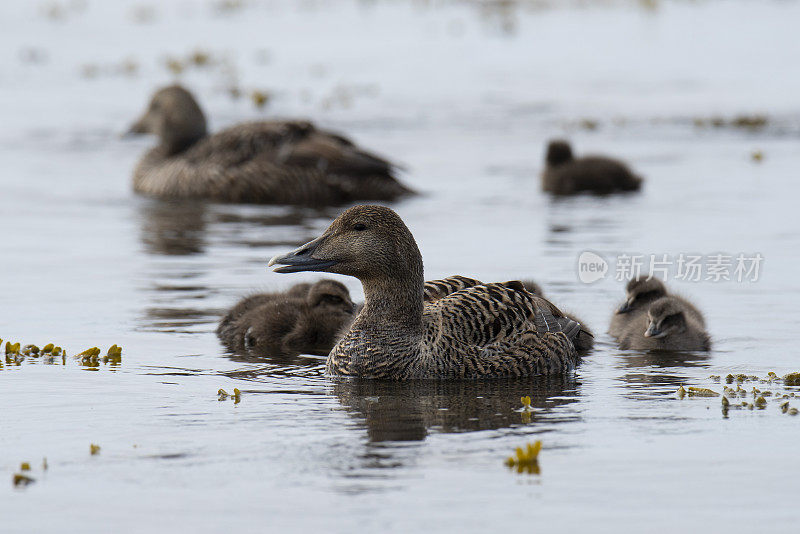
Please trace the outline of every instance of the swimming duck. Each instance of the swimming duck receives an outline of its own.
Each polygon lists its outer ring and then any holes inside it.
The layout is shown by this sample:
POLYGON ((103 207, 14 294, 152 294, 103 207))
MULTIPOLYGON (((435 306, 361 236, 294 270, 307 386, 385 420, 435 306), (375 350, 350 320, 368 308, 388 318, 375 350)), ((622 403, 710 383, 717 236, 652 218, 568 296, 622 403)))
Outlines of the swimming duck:
POLYGON ((346 287, 339 282, 325 279, 313 284, 298 284, 283 293, 265 293, 247 297, 234 306, 220 322, 217 333, 223 343, 232 351, 262 356, 289 356, 301 354, 327 355, 346 326, 353 320, 354 306, 346 287))
POLYGON ((570 144, 563 140, 554 140, 549 143, 546 156, 546 166, 542 176, 542 187, 543 191, 559 195, 569 195, 584 192, 599 194, 607 194, 617 192, 636 191, 640 189, 642 179, 631 172, 625 164, 616 160, 599 156, 588 156, 576 159, 573 155, 570 144))
MULTIPOLYGON (((564 315, 581 325, 581 329, 574 341, 576 349, 582 355, 586 353, 592 349, 594 345, 594 337, 592 331, 588 328, 584 322, 579 319, 573 314, 564 310, 564 315)), ((540 297, 545 298, 544 292, 539 284, 529 278, 521 281, 526 290, 535 295, 540 297)))
POLYGON ((470 379, 564 373, 580 361, 573 342, 581 326, 566 317, 552 303, 529 293, 519 281, 484 284, 474 279, 458 276, 425 283, 422 256, 412 234, 398 215, 388 207, 363 205, 351 208, 342 213, 321 236, 290 253, 274 257, 268 265, 280 265, 275 272, 320 271, 354 276, 362 282, 366 302, 348 330, 328 355, 327 372, 332 375, 402 380, 421 378, 450 379, 470 379))
POLYGON ((681 301, 684 307, 694 320, 704 326, 704 318, 697 308, 685 298, 674 295, 669 295, 666 287, 663 282, 655 277, 651 278, 641 275, 630 280, 626 286, 626 300, 618 306, 612 318, 608 333, 614 337, 619 338, 630 324, 634 322, 641 316, 645 315, 650 304, 661 297, 671 296, 681 301))
POLYGON ((674 297, 662 297, 651 303, 648 308, 646 314, 641 315, 628 325, 620 338, 619 345, 621 349, 648 350, 665 350, 678 351, 701 350, 706 351, 710 349, 710 338, 705 329, 704 323, 697 320, 696 316, 697 310, 691 311, 687 309, 685 301, 674 297))
POLYGON ((393 200, 413 192, 395 179, 396 168, 389 162, 360 148, 343 136, 318 129, 308 121, 268 121, 239 124, 215 134, 208 135, 205 116, 191 93, 177 84, 158 90, 153 96, 146 112, 129 130, 130 134, 156 134, 159 138, 159 144, 145 153, 135 169, 133 180, 134 190, 144 194, 164 198, 198 198, 229 202, 309 205, 314 206, 339 204, 357 200, 393 200))

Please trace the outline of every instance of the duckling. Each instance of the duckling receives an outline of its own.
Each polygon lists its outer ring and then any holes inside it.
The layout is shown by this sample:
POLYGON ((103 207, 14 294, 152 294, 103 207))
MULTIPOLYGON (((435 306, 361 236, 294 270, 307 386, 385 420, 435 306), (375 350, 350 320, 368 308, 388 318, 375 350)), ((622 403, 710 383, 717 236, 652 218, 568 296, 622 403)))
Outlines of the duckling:
POLYGON ((236 321, 248 312, 263 305, 276 300, 284 301, 289 299, 294 300, 299 299, 304 300, 311 286, 311 283, 299 283, 292 286, 284 292, 260 293, 251 295, 242 299, 233 307, 228 312, 222 319, 219 324, 216 332, 219 337, 224 340, 233 339, 236 321))
POLYGON ((146 112, 129 130, 129 134, 156 134, 159 138, 159 144, 145 153, 134 170, 133 185, 136 192, 162 198, 197 198, 228 202, 308 205, 314 206, 333 205, 359 200, 392 200, 414 193, 395 178, 396 167, 386 160, 361 149, 344 136, 318 129, 308 121, 268 121, 239 124, 216 134, 208 135, 205 116, 192 94, 181 86, 173 85, 158 90, 152 98, 146 112))
MULTIPOLYGON (((640 275, 630 280, 626 286, 626 300, 618 306, 612 318, 608 333, 618 339, 630 324, 634 322, 641 316, 645 315, 650 304, 660 298, 668 296, 667 288, 661 280, 654 277, 648 279, 645 275, 640 275)), ((669 294, 681 302, 686 310, 694 320, 705 326, 704 318, 697 308, 685 298, 669 294)))
POLYGON ((338 282, 326 279, 313 284, 297 284, 284 293, 269 293, 250 296, 239 302, 220 322, 217 333, 222 342, 232 351, 260 356, 291 356, 303 353, 310 354, 326 355, 336 342, 338 336, 354 317, 354 306, 346 287, 338 282))
POLYGON ((356 277, 361 281, 365 295, 364 305, 347 331, 328 355, 326 370, 331 375, 400 380, 423 378, 440 379, 474 379, 496 377, 516 377, 569 372, 580 360, 573 340, 582 328, 548 301, 529 293, 519 281, 486 284, 471 278, 456 276, 425 283, 422 256, 412 234, 399 216, 388 207, 361 204, 344 211, 320 237, 289 253, 272 258, 268 265, 280 265, 275 271, 281 273, 316 271, 335 273, 356 277))
POLYGON ((621 336, 619 345, 621 349, 650 350, 687 351, 695 350, 700 351, 710 350, 710 336, 706 333, 704 323, 697 320, 695 314, 686 308, 685 302, 675 297, 663 297, 651 303, 645 315, 641 315, 628 325, 621 336))
POLYGON ((574 158, 570 144, 564 140, 554 140, 549 143, 546 156, 546 166, 542 176, 542 190, 557 195, 569 195, 585 192, 597 194, 607 194, 618 192, 638 191, 641 186, 642 178, 632 173, 624 163, 613 159, 597 156, 588 156, 577 159, 574 158))
MULTIPOLYGON (((592 349, 594 345, 594 337, 592 331, 588 328, 584 322, 579 319, 573 314, 567 311, 564 311, 565 316, 580 324, 582 328, 574 340, 577 352, 583 355, 592 349)), ((535 295, 540 297, 545 298, 544 292, 539 284, 529 278, 521 281, 526 290, 535 295)))

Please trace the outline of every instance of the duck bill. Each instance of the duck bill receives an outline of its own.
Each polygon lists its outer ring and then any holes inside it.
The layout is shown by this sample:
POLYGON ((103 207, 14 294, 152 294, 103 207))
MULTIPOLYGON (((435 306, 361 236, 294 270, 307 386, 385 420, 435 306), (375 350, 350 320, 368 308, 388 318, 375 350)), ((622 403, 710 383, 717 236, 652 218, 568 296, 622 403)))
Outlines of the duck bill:
POLYGON ((629 299, 620 306, 616 311, 617 314, 621 314, 628 313, 632 308, 632 300, 629 299))
POLYGON ((663 331, 658 329, 655 324, 650 324, 644 334, 644 337, 660 338, 666 335, 663 331))
POLYGON ((126 132, 122 134, 122 138, 128 138, 137 136, 149 133, 149 130, 146 119, 146 116, 141 118, 130 126, 126 132))
POLYGON ((312 257, 314 253, 325 237, 321 236, 289 253, 273 257, 268 263, 268 267, 275 265, 280 265, 280 267, 275 268, 273 272, 282 273, 291 273, 307 271, 324 271, 336 264, 338 262, 331 260, 323 260, 312 257))

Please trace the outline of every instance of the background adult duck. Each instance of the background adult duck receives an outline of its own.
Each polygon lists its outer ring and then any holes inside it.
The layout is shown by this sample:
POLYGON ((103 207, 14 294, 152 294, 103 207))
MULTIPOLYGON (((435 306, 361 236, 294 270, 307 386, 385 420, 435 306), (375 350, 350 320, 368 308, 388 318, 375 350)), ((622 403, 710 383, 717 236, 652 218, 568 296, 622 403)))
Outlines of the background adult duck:
POLYGON ((364 306, 350 327, 327 357, 328 374, 391 379, 435 378, 440 379, 469 379, 563 373, 572 369, 580 361, 573 341, 580 331, 580 325, 567 317, 548 301, 532 294, 519 281, 484 284, 474 279, 456 276, 428 283, 424 282, 422 256, 410 231, 395 212, 384 206, 356 206, 343 212, 320 237, 287 254, 274 257, 268 265, 280 265, 275 272, 321 271, 354 276, 362 282, 365 296, 364 306))
POLYGON ((308 121, 264 121, 239 124, 215 134, 208 134, 205 116, 192 94, 181 86, 175 85, 157 90, 145 113, 129 130, 130 134, 156 134, 159 139, 158 144, 146 152, 134 169, 133 186, 136 192, 163 198, 199 198, 225 202, 288 204, 318 206, 339 204, 359 200, 391 201, 414 192, 395 179, 396 167, 386 160, 360 148, 344 136, 318 129, 308 121))

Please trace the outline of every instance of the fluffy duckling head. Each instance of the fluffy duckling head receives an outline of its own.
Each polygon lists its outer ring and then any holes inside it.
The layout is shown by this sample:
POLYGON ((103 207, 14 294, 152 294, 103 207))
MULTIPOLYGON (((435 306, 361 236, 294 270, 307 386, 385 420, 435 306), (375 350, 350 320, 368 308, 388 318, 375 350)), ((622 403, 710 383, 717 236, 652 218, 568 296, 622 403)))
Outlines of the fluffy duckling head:
POLYGON ((627 296, 626 300, 618 309, 616 313, 621 314, 637 309, 659 298, 666 296, 666 288, 661 280, 654 278, 638 277, 629 281, 626 287, 626 292, 627 296))
POLYGON ((129 129, 129 134, 153 134, 159 137, 161 145, 171 154, 179 152, 190 146, 198 140, 206 135, 206 119, 201 109, 190 92, 178 85, 173 85, 158 90, 153 96, 146 111, 129 129))
POLYGON ((312 286, 308 292, 306 299, 306 303, 310 308, 334 312, 353 313, 355 306, 350 297, 348 289, 342 283, 332 280, 321 280, 312 286))
POLYGON ((650 305, 647 315, 649 323, 647 329, 644 333, 644 337, 661 338, 665 338, 672 335, 681 334, 687 330, 686 319, 683 308, 678 300, 671 297, 665 297, 657 300, 650 305))
POLYGON ((287 254, 276 256, 270 260, 269 265, 281 265, 274 272, 287 273, 306 271, 321 271, 353 276, 361 280, 365 287, 388 280, 419 283, 421 292, 422 282, 422 257, 412 234, 398 215, 388 207, 373 205, 363 205, 350 208, 340 215, 321 236, 287 254))
POLYGON ((554 140, 549 143, 547 150, 546 159, 547 164, 551 166, 555 166, 563 164, 573 160, 573 153, 570 144, 564 140, 554 140))

